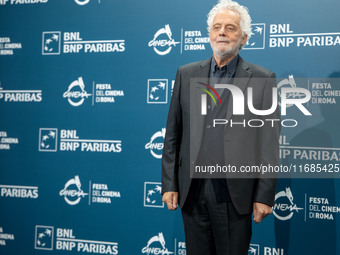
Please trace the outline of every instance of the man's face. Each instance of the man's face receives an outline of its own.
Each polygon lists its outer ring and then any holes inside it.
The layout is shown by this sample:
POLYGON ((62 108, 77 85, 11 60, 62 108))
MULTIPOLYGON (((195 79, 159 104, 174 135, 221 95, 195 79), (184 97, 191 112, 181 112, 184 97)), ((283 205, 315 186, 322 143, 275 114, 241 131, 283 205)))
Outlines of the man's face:
POLYGON ((242 45, 246 42, 247 36, 242 37, 242 31, 240 25, 240 20, 241 18, 239 14, 233 11, 229 10, 224 10, 216 14, 214 18, 213 23, 210 30, 210 43, 213 50, 216 55, 221 58, 223 57, 229 57, 233 56, 237 54, 241 45, 242 45))

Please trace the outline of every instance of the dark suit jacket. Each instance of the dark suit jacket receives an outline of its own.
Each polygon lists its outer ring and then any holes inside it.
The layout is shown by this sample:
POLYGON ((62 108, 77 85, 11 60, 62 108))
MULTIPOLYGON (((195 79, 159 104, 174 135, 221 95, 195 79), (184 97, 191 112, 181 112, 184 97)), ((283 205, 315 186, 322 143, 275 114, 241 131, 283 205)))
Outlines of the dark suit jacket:
MULTIPOLYGON (((190 101, 193 97, 193 89, 190 93, 190 78, 209 78, 211 59, 207 60, 193 63, 180 67, 177 72, 168 118, 162 158, 162 193, 173 191, 179 192, 179 204, 182 209, 187 197, 191 182, 190 169, 195 163, 202 135, 204 116, 200 116, 200 112, 195 112, 198 118, 190 118, 190 114, 193 114, 194 109, 190 109, 190 101)), ((267 164, 278 165, 279 161, 279 139, 280 127, 276 124, 274 128, 267 125, 260 128, 240 127, 231 127, 227 125, 224 132, 224 154, 226 165, 230 164, 240 166, 267 164)), ((276 179, 263 178, 261 175, 260 178, 227 178, 228 188, 233 205, 240 214, 252 213, 252 204, 256 201, 272 206, 274 201, 276 183, 276 179)), ((276 86, 275 75, 274 73, 260 66, 245 62, 241 57, 239 61, 236 71, 233 85, 238 86, 243 92, 245 96, 245 102, 247 102, 247 87, 253 87, 253 102, 255 109, 269 109, 272 104, 272 88, 276 86)), ((280 119, 279 108, 269 116, 257 116, 253 114, 245 107, 245 115, 232 115, 232 97, 229 98, 228 106, 226 119, 240 122, 244 119, 280 119)))

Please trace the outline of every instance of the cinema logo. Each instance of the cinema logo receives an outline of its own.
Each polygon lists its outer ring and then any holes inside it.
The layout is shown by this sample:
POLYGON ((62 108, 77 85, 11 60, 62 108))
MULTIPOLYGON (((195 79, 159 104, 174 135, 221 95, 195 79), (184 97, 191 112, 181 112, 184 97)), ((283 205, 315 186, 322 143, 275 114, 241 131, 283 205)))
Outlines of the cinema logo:
POLYGON ((148 44, 149 47, 153 47, 154 51, 159 55, 165 55, 169 54, 173 47, 174 47, 181 42, 176 42, 172 37, 172 33, 169 24, 168 24, 163 28, 159 29, 155 34, 153 38, 148 44))
POLYGON ((105 152, 120 153, 122 150, 122 140, 109 140, 87 139, 80 139, 77 134, 77 130, 67 130, 61 129, 59 135, 60 139, 58 140, 58 129, 54 128, 39 128, 39 151, 50 152, 56 152, 58 147, 58 143, 59 141, 59 151, 72 152, 80 151, 83 152, 105 152))
POLYGON ((90 181, 90 187, 92 188, 91 193, 92 194, 91 201, 93 203, 101 203, 110 204, 112 203, 111 199, 116 198, 121 198, 121 194, 120 191, 115 191, 109 190, 108 185, 109 184, 92 183, 92 185, 90 181))
POLYGON ((25 103, 34 102, 38 103, 42 101, 42 90, 4 90, 1 86, 0 89, 0 102, 2 101, 6 103, 16 103, 14 102, 25 103))
MULTIPOLYGON (((11 38, 9 37, 0 37, 0 55, 14 55, 14 52, 22 49, 22 43, 16 42, 12 42, 11 38)), ((0 5, 5 5, 7 1, 3 2, 0 0, 0 5)))
POLYGON ((68 102, 73 106, 79 106, 83 104, 84 100, 90 96, 92 95, 90 94, 88 94, 85 90, 85 86, 82 77, 79 77, 78 80, 73 81, 69 86, 68 89, 63 95, 64 98, 67 98, 68 102))
POLYGON ((92 53, 117 53, 125 51, 125 40, 85 40, 81 37, 80 32, 66 32, 62 33, 61 31, 47 31, 42 33, 42 55, 60 55, 61 53, 68 54, 72 54, 85 53, 83 54, 92 53), (61 41, 63 37, 63 42, 61 41))
POLYGON ((12 137, 8 137, 7 132, 5 131, 0 131, 0 150, 10 150, 12 144, 19 144, 19 139, 17 138, 12 137))
MULTIPOLYGON (((253 114, 259 116, 267 116, 273 114, 279 105, 281 106, 281 115, 285 117, 288 107, 295 105, 305 116, 311 116, 312 114, 302 105, 311 99, 311 94, 309 90, 303 88, 291 87, 287 87, 281 88, 280 93, 281 101, 278 105, 278 88, 274 87, 272 89, 272 106, 268 109, 257 109, 254 107, 253 96, 253 87, 247 87, 247 102, 248 110, 253 114), (294 95, 304 95, 299 98, 291 97, 292 93, 294 95)), ((218 105, 217 101, 214 97, 213 92, 218 100, 220 105, 222 106, 222 102, 216 89, 228 89, 233 99, 232 102, 233 115, 245 115, 245 98, 242 90, 238 86, 227 84, 215 84, 214 88, 211 86, 202 82, 196 82, 206 87, 204 88, 196 87, 206 93, 201 93, 201 115, 207 115, 207 95, 209 95, 216 106, 218 105), (207 90, 210 89, 213 93, 207 90)), ((231 119, 213 119, 213 127, 220 125, 230 125, 230 127, 237 126, 235 125, 246 127, 253 127, 258 128, 263 126, 268 123, 273 128, 278 121, 283 127, 296 127, 298 124, 297 120, 293 119, 250 119, 236 122, 231 119)))
POLYGON ((60 196, 63 196, 65 201, 70 205, 75 205, 79 203, 81 199, 88 195, 88 193, 84 193, 84 192, 81 187, 81 183, 78 175, 68 181, 66 183, 64 187, 59 193, 60 196))
POLYGON ((170 252, 166 246, 166 242, 164 238, 164 236, 162 232, 160 232, 159 234, 152 237, 151 237, 144 248, 142 248, 142 254, 152 255, 150 254, 158 255, 160 254, 165 255, 174 254, 174 252, 170 252))
MULTIPOLYGON (((291 88, 297 88, 297 86, 293 75, 289 75, 288 78, 289 79, 284 79, 280 81, 277 85, 277 87, 279 91, 278 93, 281 99, 281 93, 282 89, 286 87, 291 88)), ((294 91, 289 91, 282 96, 284 96, 283 100, 285 100, 285 98, 293 99, 298 98, 298 99, 302 99, 306 97, 305 94, 298 91, 292 90, 294 91)), ((292 106, 295 104, 288 104, 287 102, 286 106, 287 108, 292 106)), ((281 102, 279 100, 278 104, 281 106, 281 102)))
POLYGON ((206 47, 210 48, 210 40, 208 36, 203 36, 201 31, 199 30, 191 30, 189 31, 182 28, 181 31, 181 41, 183 42, 181 46, 181 55, 183 52, 194 51, 202 51, 206 50, 206 47))
POLYGON ((82 6, 88 4, 90 1, 91 0, 74 0, 76 4, 77 2, 77 4, 82 6))
POLYGON ((82 105, 87 98, 92 97, 92 105, 99 103, 115 103, 118 96, 119 97, 124 97, 124 90, 113 90, 111 84, 107 83, 95 83, 93 80, 92 93, 93 94, 89 94, 85 89, 85 85, 82 77, 78 77, 78 79, 72 82, 69 86, 67 90, 63 93, 63 97, 66 98, 69 104, 75 107, 82 105))
POLYGON ((8 198, 27 198, 34 199, 38 198, 39 195, 37 186, 28 186, 10 185, 0 185, 0 191, 1 197, 8 198))
POLYGON ((337 104, 337 100, 339 100, 340 94, 340 90, 336 89, 339 87, 339 83, 340 79, 323 79, 321 80, 314 80, 310 81, 311 85, 312 99, 312 104, 337 104))
POLYGON ((4 232, 3 228, 1 226, 0 229, 0 246, 6 246, 6 241, 11 240, 9 241, 15 240, 15 238, 14 234, 12 234, 4 232))
POLYGON ((161 131, 157 131, 157 132, 153 134, 149 142, 145 145, 145 149, 148 150, 150 150, 151 155, 157 159, 161 159, 162 157, 162 153, 164 145, 165 134, 166 132, 166 128, 162 128, 161 131))
POLYGON ((53 226, 43 226, 37 225, 35 229, 35 249, 47 250, 51 250, 71 252, 76 252, 88 254, 107 254, 114 255, 118 254, 118 243, 116 242, 101 241, 87 240, 83 238, 77 238, 74 233, 75 233, 74 229, 58 228, 54 231, 55 227, 53 226))
MULTIPOLYGON (((153 48, 155 52, 159 55, 165 55, 169 54, 173 47, 179 46, 180 54, 188 53, 190 52, 205 51, 210 49, 210 40, 209 36, 206 36, 206 32, 201 30, 181 28, 180 31, 175 31, 179 38, 180 33, 180 41, 176 42, 173 38, 173 34, 170 28, 170 25, 165 25, 165 27, 158 30, 155 34, 153 40, 149 41, 148 46, 153 48)), ((242 49, 250 50, 257 49, 265 49, 265 23, 255 23, 251 24, 252 28, 252 32, 251 37, 247 43, 242 49)))
POLYGON ((64 197, 65 202, 70 205, 75 205, 79 204, 82 199, 88 196, 88 204, 90 205, 94 203, 108 204, 112 204, 112 199, 117 198, 121 198, 121 194, 120 191, 116 191, 110 190, 108 184, 96 183, 92 183, 92 181, 89 181, 88 186, 89 188, 87 193, 83 190, 82 185, 80 179, 78 175, 74 177, 67 181, 63 189, 59 191, 59 196, 64 197))
POLYGON ((307 202, 306 200, 309 211, 308 214, 308 218, 314 220, 334 221, 336 216, 340 213, 340 206, 334 205, 334 203, 330 202, 330 198, 320 197, 308 197, 308 199, 306 194, 307 202))
MULTIPOLYGON (((87 5, 90 1, 91 0, 74 0, 76 4, 80 5, 81 6, 87 5)), ((101 0, 97 0, 98 4, 102 3, 101 2, 101 0)))
POLYGON ((275 203, 273 207, 273 213, 276 218, 282 221, 285 221, 290 219, 293 217, 294 213, 297 213, 304 208, 300 208, 293 202, 294 198, 290 188, 288 186, 286 189, 277 193, 275 197, 275 203))

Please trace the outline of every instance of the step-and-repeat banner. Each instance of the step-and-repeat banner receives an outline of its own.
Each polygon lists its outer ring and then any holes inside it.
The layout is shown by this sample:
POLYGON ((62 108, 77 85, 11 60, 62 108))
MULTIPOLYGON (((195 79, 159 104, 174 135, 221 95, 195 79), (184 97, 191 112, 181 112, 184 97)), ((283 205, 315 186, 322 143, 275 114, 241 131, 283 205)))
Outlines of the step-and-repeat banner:
MULTIPOLYGON (((0 254, 8 255, 17 254, 166 254, 183 255, 187 253, 180 210, 169 212, 161 199, 161 160, 167 116, 177 68, 184 64, 209 58, 212 54, 206 27, 206 16, 216 1, 149 0, 145 1, 113 0, 0 0, 0 254)), ((261 223, 253 226, 253 237, 249 251, 250 255, 340 254, 340 189, 339 172, 340 150, 339 119, 340 88, 338 80, 340 73, 340 27, 338 13, 340 2, 336 0, 312 1, 243 1, 239 2, 248 7, 252 18, 252 37, 240 54, 245 60, 265 67, 277 73, 279 88, 302 88, 310 92, 310 99, 301 106, 286 104, 287 115, 282 115, 280 145, 281 163, 291 172, 292 178, 279 179, 275 200, 274 212, 261 223), (327 178, 319 178, 320 173, 327 173, 327 178)), ((299 92, 283 93, 285 99, 297 99, 305 97, 299 92)))

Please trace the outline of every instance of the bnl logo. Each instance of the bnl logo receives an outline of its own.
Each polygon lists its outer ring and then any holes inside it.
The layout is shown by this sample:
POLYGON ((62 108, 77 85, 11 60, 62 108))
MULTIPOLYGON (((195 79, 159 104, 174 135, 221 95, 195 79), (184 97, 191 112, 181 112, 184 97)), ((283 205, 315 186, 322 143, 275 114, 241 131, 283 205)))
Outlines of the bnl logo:
POLYGON ((39 151, 49 151, 53 152, 57 151, 57 143, 58 129, 54 128, 40 128, 39 131, 39 151))
POLYGON ((250 244, 248 251, 248 255, 259 255, 260 253, 260 249, 259 245, 254 244, 250 244))
POLYGON ((144 185, 144 206, 147 207, 153 207, 164 208, 164 204, 162 200, 162 196, 161 191, 162 191, 162 187, 161 183, 155 182, 145 182, 144 185))
POLYGON ((168 80, 166 79, 148 79, 147 92, 147 103, 150 104, 166 104, 168 100, 168 80))
POLYGON ((253 23, 255 24, 251 24, 252 30, 251 36, 247 42, 243 47, 243 49, 249 50, 260 49, 264 49, 265 47, 265 23, 253 23))
POLYGON ((61 51, 61 32, 59 31, 52 31, 48 32, 43 32, 42 41, 42 55, 59 55, 61 51))
POLYGON ((41 226, 37 225, 35 229, 35 249, 49 250, 53 250, 53 241, 54 227, 48 226, 41 226))

